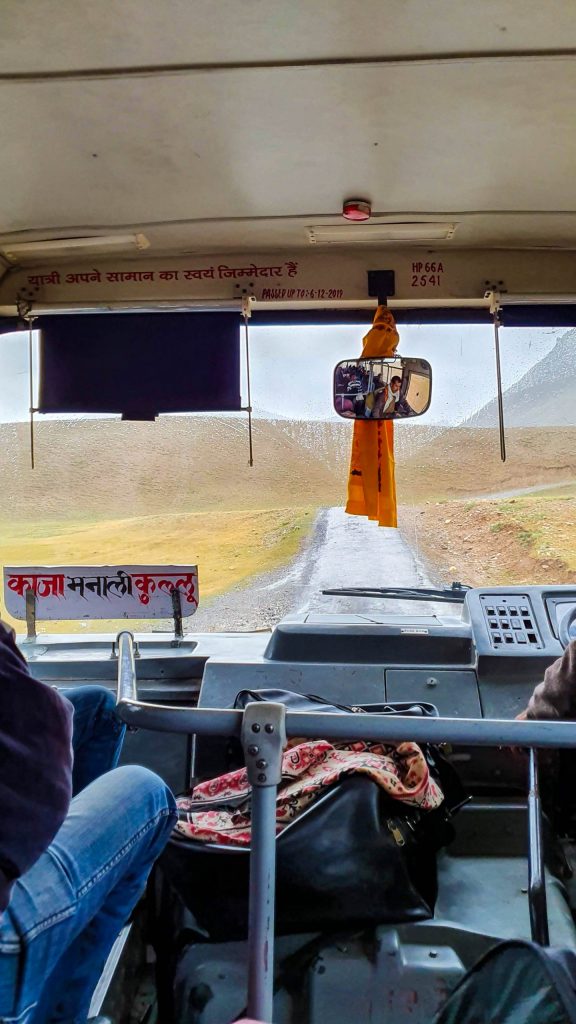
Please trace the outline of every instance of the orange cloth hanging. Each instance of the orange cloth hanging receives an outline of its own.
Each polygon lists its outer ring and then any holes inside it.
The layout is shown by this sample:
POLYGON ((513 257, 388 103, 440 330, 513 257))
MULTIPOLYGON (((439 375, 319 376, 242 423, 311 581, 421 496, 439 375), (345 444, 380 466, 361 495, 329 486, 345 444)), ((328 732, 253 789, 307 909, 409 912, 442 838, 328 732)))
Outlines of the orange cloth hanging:
MULTIPOLYGON (((359 420, 354 423, 353 442, 348 487, 348 498, 345 511, 353 515, 363 515, 378 522, 380 526, 397 527, 397 511, 394 452, 394 426, 392 420, 359 420)), ((377 357, 390 357, 394 355, 400 338, 392 314, 387 306, 379 306, 371 329, 363 340, 362 358, 377 357)))

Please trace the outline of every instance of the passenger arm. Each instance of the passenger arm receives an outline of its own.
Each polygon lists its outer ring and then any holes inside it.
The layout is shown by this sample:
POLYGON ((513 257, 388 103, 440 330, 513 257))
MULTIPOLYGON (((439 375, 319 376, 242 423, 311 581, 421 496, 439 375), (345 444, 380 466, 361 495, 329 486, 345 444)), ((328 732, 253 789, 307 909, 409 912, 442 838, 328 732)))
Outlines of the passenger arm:
POLYGON ((536 687, 526 710, 520 717, 531 719, 576 719, 576 641, 572 641, 565 650, 563 655, 546 670, 543 682, 536 687))
POLYGON ((72 724, 72 706, 52 688, 32 678, 15 642, 13 631, 0 622, 0 914, 6 908, 14 880, 29 869, 46 849, 66 816, 71 797, 72 752, 71 746, 72 724))

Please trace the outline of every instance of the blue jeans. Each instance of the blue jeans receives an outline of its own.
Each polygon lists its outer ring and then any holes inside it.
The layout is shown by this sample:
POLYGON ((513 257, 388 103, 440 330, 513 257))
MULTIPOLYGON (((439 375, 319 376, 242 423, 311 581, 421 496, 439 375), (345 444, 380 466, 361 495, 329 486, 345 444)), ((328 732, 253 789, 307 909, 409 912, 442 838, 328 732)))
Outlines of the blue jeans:
POLYGON ((73 688, 67 688, 60 691, 72 704, 74 709, 73 728, 73 750, 74 754, 73 775, 73 797, 92 782, 117 766, 123 743, 126 727, 116 713, 115 697, 112 692, 100 686, 87 685, 73 688))
POLYGON ((10 904, 0 919, 0 1021, 4 1024, 85 1024, 92 994, 113 943, 142 892, 151 867, 165 845, 176 819, 174 798, 160 778, 141 766, 128 766, 108 771, 118 760, 123 733, 114 716, 113 699, 97 687, 84 687, 66 694, 75 706, 74 744, 77 757, 74 781, 76 793, 67 818, 51 845, 30 871, 16 883, 10 904))

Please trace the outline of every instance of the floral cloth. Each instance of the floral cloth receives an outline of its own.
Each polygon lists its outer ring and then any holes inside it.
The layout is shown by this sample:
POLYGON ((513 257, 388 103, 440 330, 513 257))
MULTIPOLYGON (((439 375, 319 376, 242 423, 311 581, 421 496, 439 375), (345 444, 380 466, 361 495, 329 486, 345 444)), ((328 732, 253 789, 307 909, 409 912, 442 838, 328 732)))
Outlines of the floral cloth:
MULTIPOLYGON (((422 810, 432 810, 443 802, 443 792, 430 774, 428 763, 419 746, 411 741, 393 745, 365 742, 331 744, 324 740, 302 742, 286 750, 282 762, 282 780, 278 793, 276 816, 277 835, 316 799, 321 791, 346 775, 357 774, 367 775, 391 797, 422 810)), ((179 821, 176 826, 176 833, 189 838, 222 845, 249 846, 251 838, 251 824, 250 787, 245 768, 197 785, 191 796, 178 798, 179 821)))

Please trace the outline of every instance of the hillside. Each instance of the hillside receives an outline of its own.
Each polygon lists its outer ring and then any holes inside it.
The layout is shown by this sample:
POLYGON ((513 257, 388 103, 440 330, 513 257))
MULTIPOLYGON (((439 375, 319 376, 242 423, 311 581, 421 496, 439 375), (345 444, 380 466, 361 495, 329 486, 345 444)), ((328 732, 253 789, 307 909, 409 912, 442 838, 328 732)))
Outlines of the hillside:
POLYGON ((401 525, 408 538, 417 537, 419 548, 431 565, 436 579, 446 583, 459 579, 472 586, 499 586, 531 584, 574 584, 576 576, 576 489, 566 488, 553 495, 549 492, 506 499, 471 501, 444 501, 439 505, 431 502, 419 508, 402 508, 401 525))
MULTIPOLYGON (((504 393, 504 413, 506 427, 563 426, 576 426, 576 330, 570 330, 560 338, 553 349, 510 388, 504 393)), ((482 427, 494 427, 498 420, 497 400, 495 398, 470 418, 466 425, 482 427)))
MULTIPOLYGON (((24 424, 0 424, 0 464, 2 468, 0 519, 6 521, 79 521, 217 510, 240 510, 342 505, 345 498, 352 425, 348 422, 254 421, 254 467, 249 468, 247 422, 237 417, 166 417, 155 423, 124 423, 117 420, 39 421, 36 430, 36 470, 30 470, 28 425, 24 424)), ((576 479, 576 428, 512 429, 508 430, 508 462, 501 464, 496 430, 466 428, 443 430, 422 425, 399 425, 396 430, 398 496, 400 503, 498 492, 576 479)))
POLYGON ((15 513, 28 519, 89 519, 219 509, 276 508, 293 504, 310 505, 340 502, 345 482, 337 468, 345 458, 347 423, 340 437, 334 430, 325 438, 326 455, 312 460, 309 449, 289 422, 256 420, 254 424, 254 468, 248 467, 248 432, 246 419, 202 417, 165 417, 154 423, 127 423, 112 419, 73 421, 39 420, 36 429, 36 470, 30 468, 28 427, 24 424, 0 425, 0 463, 2 467, 2 488, 0 496, 0 518, 11 518, 15 513))
POLYGON ((512 428, 506 430, 507 450, 507 461, 503 463, 500 458, 499 439, 497 430, 458 427, 446 430, 431 440, 424 450, 397 459, 397 483, 399 502, 422 501, 447 498, 462 498, 512 492, 538 486, 547 486, 576 480, 576 427, 568 428, 541 427, 532 429, 512 428))

